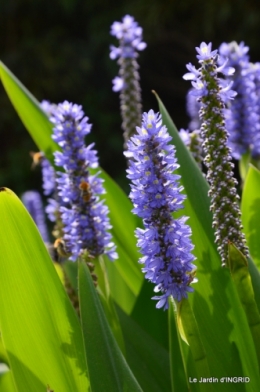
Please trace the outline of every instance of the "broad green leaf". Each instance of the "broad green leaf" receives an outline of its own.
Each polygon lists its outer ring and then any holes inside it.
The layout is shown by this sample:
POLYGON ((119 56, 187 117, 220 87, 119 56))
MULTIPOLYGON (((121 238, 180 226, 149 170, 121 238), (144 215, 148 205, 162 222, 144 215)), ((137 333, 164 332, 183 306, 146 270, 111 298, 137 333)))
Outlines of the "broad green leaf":
MULTIPOLYGON (((77 277, 78 275, 77 264, 70 261, 66 261, 63 265, 64 271, 73 289, 78 293, 78 281, 77 277)), ((114 325, 114 330, 112 330, 116 338, 118 335, 118 341, 121 348, 125 345, 122 343, 120 343, 121 338, 121 334, 120 325, 116 324, 118 323, 117 317, 111 317, 111 319, 108 319, 110 326, 114 325)), ((115 282, 119 282, 118 293, 120 293, 120 283, 123 282, 121 295, 126 295, 124 290, 126 286, 122 279, 120 281, 120 276, 118 276, 118 280, 115 282)), ((99 270, 100 268, 97 264, 95 272, 98 277, 98 284, 100 284, 100 280, 104 280, 104 279, 99 270)), ((106 301, 105 297, 101 289, 100 295, 103 295, 103 301, 101 300, 104 307, 109 307, 109 305, 106 301)), ((106 260, 106 267, 112 266, 115 264, 110 261, 106 260)), ((109 287, 114 283, 113 279, 109 279, 109 287)), ((115 268, 113 271, 112 278, 115 274, 115 268)), ((113 308, 110 314, 113 313, 113 308)), ((123 352, 125 351, 123 347, 123 352)))
POLYGON ((111 294, 116 303, 128 314, 131 312, 138 298, 138 292, 137 294, 131 289, 132 285, 127 283, 129 282, 124 270, 121 275, 121 268, 124 264, 125 260, 129 260, 129 258, 124 250, 121 251, 121 245, 118 246, 116 240, 115 242, 117 246, 117 251, 119 255, 119 259, 112 263, 106 260, 106 265, 108 273, 111 290, 111 294), (117 266, 116 263, 120 263, 120 266, 117 266))
POLYGON ((154 295, 153 288, 155 287, 151 283, 145 280, 143 284, 140 292, 138 296, 134 307, 132 311, 131 316, 140 326, 160 344, 168 351, 168 325, 167 312, 164 312, 155 308, 156 302, 151 299, 154 295))
POLYGON ((110 329, 86 263, 79 261, 79 287, 80 309, 82 328, 90 382, 92 392, 98 392, 102 391, 111 392, 136 392, 141 390, 118 346, 110 329))
MULTIPOLYGON (((13 375, 11 371, 8 371, 3 373, 2 374, 0 370, 0 391, 3 392, 17 392, 16 386, 15 386, 13 378, 13 375)), ((0 365, 1 367, 1 363, 0 365)))
POLYGON ((169 338, 170 358, 171 380, 172 388, 172 392, 178 391, 179 390, 183 392, 188 392, 188 386, 183 362, 183 358, 181 352, 181 348, 179 342, 179 335, 176 328, 176 307, 173 301, 170 301, 168 314, 169 326, 169 338))
POLYGON ((105 256, 100 256, 93 262, 95 265, 95 269, 94 274, 98 277, 97 284, 97 290, 99 294, 99 297, 103 305, 103 308, 105 312, 106 316, 108 322, 119 347, 125 357, 125 348, 124 341, 121 328, 118 317, 115 307, 114 302, 111 295, 111 289, 106 267, 104 260, 105 256))
POLYGON ((248 173, 245 182, 242 195, 241 209, 242 213, 242 221, 246 238, 249 248, 251 256, 260 271, 260 207, 260 171, 256 168, 254 166, 250 165, 248 173))
MULTIPOLYGON (((131 212, 133 206, 128 197, 124 193, 120 187, 114 182, 104 170, 102 170, 101 175, 104 180, 104 186, 106 190, 106 195, 105 199, 109 206, 114 235, 132 260, 137 260, 141 257, 136 248, 136 238, 134 234, 137 224, 141 225, 141 221, 134 216, 131 212)), ((142 277, 141 269, 138 263, 134 263, 132 267, 134 274, 131 279, 132 280, 140 279, 140 275, 142 277)))
POLYGON ((259 313, 260 311, 260 286, 259 281, 260 283, 260 273, 255 264, 249 256, 248 263, 248 267, 251 278, 252 283, 254 291, 255 299, 256 302, 258 307, 259 313))
POLYGON ((40 107, 39 103, 35 98, 7 67, 0 61, 0 77, 3 85, 12 103, 20 118, 36 144, 49 160, 53 163, 53 152, 58 149, 56 143, 51 139, 52 129, 52 125, 44 111, 40 107))
MULTIPOLYGON (((169 358, 168 351, 166 350, 160 345, 139 326, 130 316, 126 314, 118 307, 117 309, 123 332, 126 348, 126 358, 136 378, 144 392, 170 392, 171 385, 170 384, 170 377, 169 358)), ((179 390, 185 392, 181 388, 179 390)))
POLYGON ((114 240, 117 246, 117 250, 120 258, 114 262, 113 265, 108 266, 109 279, 113 279, 113 284, 110 284, 111 289, 111 293, 116 302, 121 306, 123 310, 129 314, 133 308, 136 298, 140 291, 144 279, 138 261, 140 257, 136 247, 136 238, 134 234, 137 224, 141 222, 130 212, 133 207, 130 201, 126 196, 121 189, 108 175, 103 169, 101 175, 104 180, 104 186, 106 190, 105 200, 109 208, 112 227, 112 232, 114 240), (118 288, 119 284, 121 288, 119 292, 118 288), (121 289, 125 290, 122 293, 121 289))
POLYGON ((69 278, 70 283, 75 291, 78 291, 78 283, 77 279, 78 273, 77 263, 68 260, 64 262, 63 267, 64 273, 66 273, 68 280, 69 278))
MULTIPOLYGON (((118 247, 119 259, 114 265, 114 267, 108 268, 109 277, 112 277, 114 283, 111 287, 111 293, 116 302, 129 314, 132 310, 143 282, 143 277, 138 262, 139 255, 136 249, 136 240, 134 234, 137 220, 131 212, 132 207, 128 198, 113 180, 101 169, 101 176, 105 180, 104 185, 107 192, 105 196, 106 202, 110 210, 110 216, 113 227, 113 234, 115 242, 118 247)), ((14 107, 39 149, 44 152, 53 165, 53 153, 60 148, 51 138, 52 130, 52 125, 47 116, 41 108, 38 101, 12 73, 4 64, 0 62, 0 74, 3 85, 14 107)))
MULTIPOLYGON (((97 282, 98 284, 97 289, 108 321, 115 338, 123 354, 125 353, 125 349, 124 344, 122 333, 117 314, 114 307, 114 304, 111 297, 110 287, 111 281, 107 281, 107 271, 102 270, 106 268, 102 260, 106 256, 101 256, 101 263, 97 260, 93 261, 95 265, 95 270, 94 272, 98 278, 97 282)), ((64 272, 70 284, 75 292, 78 293, 78 281, 77 277, 78 273, 77 267, 77 263, 66 261, 63 265, 64 272)), ((111 261, 107 261, 107 265, 112 264, 111 261)))
MULTIPOLYGON (((181 337, 189 347, 191 351, 192 356, 195 363, 195 367, 197 372, 198 379, 207 378, 211 378, 208 361, 207 355, 202 342, 198 325, 191 307, 188 299, 183 298, 177 305, 177 323, 178 327, 181 337)), ((200 387, 200 391, 211 391, 211 384, 202 383, 200 387)))
POLYGON ((254 342, 258 358, 259 368, 260 370, 260 316, 259 311, 257 305, 255 301, 255 297, 251 279, 248 268, 248 264, 246 259, 244 255, 236 248, 234 244, 230 243, 229 246, 229 265, 232 277, 235 283, 236 288, 242 305, 244 309, 254 342))
MULTIPOLYGON (((196 163, 179 136, 178 132, 162 102, 157 97, 164 124, 173 138, 173 143, 176 147, 176 154, 180 167, 178 171, 182 178, 182 182, 187 196, 184 209, 179 213, 190 217, 187 222, 192 228, 192 240, 195 246, 194 253, 197 258, 196 262, 198 283, 194 284, 194 293, 189 293, 189 300, 197 322, 201 338, 207 357, 211 374, 218 378, 239 374, 250 377, 250 384, 242 384, 245 391, 257 390, 260 381, 258 369, 258 365, 253 342, 249 327, 237 293, 228 270, 221 268, 221 262, 214 241, 214 233, 212 229, 212 216, 209 210, 208 186, 196 163)), ((222 385, 217 383, 213 386, 216 391, 224 390, 222 385)), ((237 391, 237 386, 229 384, 229 391, 237 391)), ((187 355, 185 359, 189 370, 191 360, 187 355)), ((189 384, 191 390, 196 390, 196 386, 189 384)), ((187 345, 183 341, 181 345, 187 345)))
POLYGON ((9 365, 8 360, 7 354, 2 341, 1 336, 1 332, 0 335, 0 363, 3 363, 9 365))
POLYGON ((0 188, 0 245, 1 249, 0 258, 0 328, 3 342, 8 358, 18 392, 26 392, 30 391, 45 392, 48 383, 54 391, 72 392, 70 391, 84 392, 88 390, 87 366, 84 355, 82 335, 79 321, 64 290, 48 252, 32 219, 22 203, 14 193, 6 188, 0 188))

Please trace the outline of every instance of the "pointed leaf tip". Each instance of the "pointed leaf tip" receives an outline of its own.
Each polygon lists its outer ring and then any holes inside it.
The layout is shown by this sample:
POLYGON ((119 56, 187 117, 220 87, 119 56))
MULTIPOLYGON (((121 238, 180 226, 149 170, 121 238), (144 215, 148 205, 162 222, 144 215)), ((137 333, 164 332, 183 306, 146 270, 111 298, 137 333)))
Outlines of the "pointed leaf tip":
POLYGON ((248 263, 246 258, 238 248, 231 242, 229 242, 228 247, 228 262, 231 273, 232 274, 239 270, 239 269, 244 267, 248 267, 248 263))

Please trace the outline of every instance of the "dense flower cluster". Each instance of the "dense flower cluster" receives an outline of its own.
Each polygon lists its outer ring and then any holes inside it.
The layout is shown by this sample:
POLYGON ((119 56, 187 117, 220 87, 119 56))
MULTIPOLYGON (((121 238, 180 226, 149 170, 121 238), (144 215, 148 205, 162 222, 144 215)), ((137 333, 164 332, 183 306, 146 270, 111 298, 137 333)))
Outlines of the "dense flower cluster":
MULTIPOLYGON (((46 158, 43 152, 30 152, 33 160, 32 168, 40 164, 42 171, 42 183, 43 191, 44 195, 49 196, 54 196, 54 193, 57 197, 56 186, 56 177, 55 170, 46 158)), ((49 198, 47 200, 47 206, 45 207, 45 211, 48 217, 51 221, 55 222, 57 218, 58 203, 57 199, 49 198)))
POLYGON ((200 105, 197 99, 197 97, 192 94, 192 89, 190 89, 187 94, 186 99, 186 111, 190 118, 190 121, 188 125, 188 130, 180 129, 179 133, 181 138, 191 153, 198 165, 201 170, 202 168, 203 153, 202 146, 202 141, 200 135, 200 129, 201 123, 199 115, 200 105))
POLYGON ((194 131, 200 129, 201 122, 199 116, 200 103, 197 100, 195 96, 190 93, 191 91, 190 89, 186 97, 186 110, 190 118, 190 121, 188 127, 190 131, 194 131))
POLYGON ((161 116, 151 110, 147 113, 143 113, 142 128, 137 127, 138 134, 132 137, 128 143, 128 151, 124 153, 129 159, 128 178, 132 180, 130 197, 134 205, 133 212, 143 219, 144 229, 137 229, 136 233, 138 240, 138 245, 141 249, 143 256, 139 261, 144 264, 143 270, 147 279, 156 284, 154 291, 163 294, 152 298, 158 300, 157 308, 168 309, 168 297, 172 296, 178 301, 187 296, 187 292, 192 291, 190 284, 194 279, 192 275, 194 257, 191 253, 193 246, 190 239, 191 231, 190 227, 185 224, 186 218, 173 219, 172 213, 182 208, 185 196, 180 193, 182 189, 178 183, 180 176, 172 173, 178 168, 174 146, 167 144, 171 139, 165 126, 162 126, 161 116))
POLYGON ((234 82, 232 88, 237 92, 237 96, 229 105, 229 110, 226 111, 226 125, 229 136, 228 143, 231 148, 232 156, 236 159, 240 159, 245 152, 249 151, 254 158, 260 157, 259 130, 259 98, 256 87, 257 72, 255 72, 257 68, 250 63, 248 53, 249 49, 242 41, 239 45, 235 42, 228 43, 230 44, 224 43, 219 47, 219 53, 229 59, 229 63, 235 70, 234 74, 228 77, 234 82))
POLYGON ((23 193, 21 198, 23 203, 32 217, 40 232, 43 239, 45 243, 49 243, 49 237, 47 228, 45 220, 44 211, 42 200, 40 195, 39 192, 35 191, 28 191, 24 193, 23 193))
POLYGON ((242 231, 241 218, 241 213, 238 204, 238 196, 236 190, 237 182, 233 175, 233 165, 231 161, 230 149, 227 146, 227 132, 225 126, 225 118, 224 114, 225 104, 237 94, 231 88, 232 82, 228 83, 218 77, 218 72, 222 72, 226 75, 230 75, 234 72, 233 68, 227 67, 227 60, 221 61, 222 65, 218 67, 217 64, 218 58, 217 51, 211 51, 211 43, 207 45, 204 41, 197 50, 200 67, 198 70, 190 64, 187 65, 188 73, 184 75, 184 79, 191 80, 194 88, 192 92, 198 99, 201 105, 200 113, 201 123, 201 134, 205 156, 204 162, 208 169, 207 178, 210 185, 211 209, 213 212, 213 226, 215 230, 216 241, 223 265, 227 265, 228 253, 228 242, 231 241, 246 256, 248 256, 248 251, 242 231))
POLYGON ((120 46, 116 47, 112 45, 110 47, 111 52, 110 53, 110 58, 114 59, 122 57, 125 58, 137 58, 137 52, 146 49, 146 43, 142 42, 142 29, 134 19, 131 15, 127 15, 122 18, 122 22, 114 22, 111 27, 111 35, 116 37, 120 42, 120 46))
POLYGON ((49 162, 44 156, 42 156, 41 163, 42 174, 42 178, 43 184, 42 183, 43 191, 44 195, 48 196, 52 194, 55 190, 55 182, 56 178, 55 171, 53 167, 49 162))
MULTIPOLYGON (((59 209, 60 205, 62 204, 57 191, 56 179, 56 175, 55 171, 53 167, 43 153, 39 151, 39 153, 34 154, 40 156, 39 162, 41 167, 42 173, 42 182, 43 192, 45 196, 50 196, 47 200, 47 204, 45 208, 45 211, 50 221, 56 223, 54 232, 52 234, 57 233, 57 236, 60 237, 62 233, 61 228, 61 222, 57 222, 60 220, 59 217, 60 216, 59 209)), ((48 100, 43 100, 40 105, 45 112, 49 118, 53 115, 58 105, 49 102, 48 100)))
POLYGON ((189 130, 181 129, 180 128, 179 134, 181 138, 184 143, 188 148, 198 165, 201 170, 202 168, 202 157, 203 153, 202 148, 202 140, 200 136, 200 131, 198 128, 196 131, 196 129, 191 132, 189 130))
POLYGON ((258 117, 258 121, 256 125, 256 131, 254 135, 254 145, 252 150, 252 154, 253 158, 260 159, 260 64, 258 61, 257 63, 251 64, 251 68, 254 74, 255 88, 255 92, 257 97, 256 108, 256 114, 258 117))
POLYGON ((91 257, 96 257, 104 253, 113 261, 117 256, 114 245, 111 241, 111 235, 107 230, 111 228, 108 217, 108 209, 104 204, 99 195, 105 192, 101 181, 97 174, 90 174, 90 169, 97 168, 98 164, 97 156, 92 144, 87 147, 84 144, 84 138, 90 132, 91 126, 88 122, 88 118, 84 116, 81 106, 73 104, 66 101, 58 105, 51 118, 54 125, 54 131, 53 138, 58 144, 62 148, 62 152, 55 152, 55 164, 65 169, 64 173, 59 172, 57 178, 59 194, 63 202, 63 206, 60 207, 66 250, 70 255, 70 259, 74 261, 85 252, 91 257))
POLYGON ((119 75, 113 79, 113 91, 120 91, 120 106, 123 123, 122 126, 124 133, 125 144, 130 136, 134 134, 136 125, 141 123, 142 106, 141 105, 141 91, 139 81, 138 65, 136 59, 138 56, 138 52, 145 49, 146 45, 142 40, 142 29, 135 21, 133 17, 127 15, 123 17, 122 22, 114 22, 111 27, 111 35, 116 37, 119 41, 119 47, 110 46, 110 59, 118 59, 118 63, 120 67, 119 75))
MULTIPOLYGON (((45 211, 50 221, 56 223, 56 227, 55 232, 57 231, 57 226, 61 226, 59 221, 58 223, 60 215, 59 209, 62 204, 62 200, 60 198, 58 194, 56 180, 56 174, 54 169, 47 159, 43 156, 41 160, 42 177, 43 183, 43 193, 48 196, 52 196, 47 199, 47 204, 45 208, 45 211)), ((61 236, 61 232, 59 229, 57 236, 61 236)))
POLYGON ((41 107, 47 115, 49 117, 53 114, 56 109, 57 105, 46 100, 42 100, 44 101, 41 101, 40 105, 41 107))

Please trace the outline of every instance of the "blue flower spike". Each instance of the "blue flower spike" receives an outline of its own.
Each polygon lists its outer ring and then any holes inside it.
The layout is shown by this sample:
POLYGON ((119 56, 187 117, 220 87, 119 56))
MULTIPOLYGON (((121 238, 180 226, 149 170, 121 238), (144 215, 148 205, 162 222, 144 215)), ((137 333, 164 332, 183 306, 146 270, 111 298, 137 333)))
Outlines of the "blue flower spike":
POLYGON ((91 174, 90 170, 98 167, 98 163, 97 152, 93 149, 94 143, 86 147, 84 142, 85 136, 90 133, 91 127, 86 116, 85 117, 81 106, 66 101, 58 105, 51 118, 54 125, 54 131, 53 138, 63 150, 55 153, 55 164, 64 168, 65 172, 58 172, 58 179, 57 177, 59 195, 62 201, 60 209, 61 217, 63 224, 64 240, 66 248, 71 260, 75 261, 81 256, 86 255, 90 258, 95 258, 105 253, 111 260, 115 260, 117 256, 110 232, 108 231, 111 227, 108 216, 108 208, 100 198, 101 194, 105 193, 101 178, 97 174, 91 174))
POLYGON ((128 140, 135 132, 135 127, 141 123, 142 112, 141 97, 141 90, 139 82, 140 77, 138 72, 139 66, 137 62, 138 52, 144 50, 146 47, 146 43, 142 41, 142 29, 131 15, 127 15, 123 17, 122 22, 114 22, 111 27, 111 35, 116 37, 119 41, 119 47, 110 46, 110 58, 113 60, 118 59, 118 63, 120 68, 119 75, 113 79, 113 91, 120 93, 120 107, 122 119, 122 128, 124 133, 125 147, 128 140))
POLYGON ((171 295, 175 300, 179 301, 183 298, 187 298, 187 294, 193 290, 190 284, 195 281, 194 272, 195 267, 192 263, 195 258, 191 252, 193 248, 190 238, 191 230, 189 226, 185 224, 187 217, 174 219, 172 213, 182 208, 185 197, 181 192, 182 188, 178 182, 180 176, 173 173, 179 166, 176 159, 174 146, 168 144, 171 139, 165 126, 163 126, 160 114, 151 110, 143 115, 142 128, 137 127, 137 135, 133 136, 128 143, 128 150, 124 153, 129 159, 128 178, 132 181, 130 197, 134 206, 133 212, 143 219, 144 229, 138 228, 136 234, 141 252, 144 256, 139 260, 144 266, 143 271, 147 279, 156 285, 154 291, 162 294, 152 298, 158 301, 156 308, 168 309, 168 299, 171 295))
POLYGON ((23 193, 21 199, 23 203, 32 217, 38 228, 41 234, 42 238, 45 243, 49 243, 49 238, 47 226, 45 220, 44 209, 43 204, 40 193, 36 191, 27 191, 23 193))
POLYGON ((240 160, 242 155, 249 152, 252 157, 257 160, 260 158, 259 110, 259 99, 258 82, 259 78, 257 69, 257 65, 250 62, 248 52, 250 48, 242 43, 238 44, 234 41, 229 43, 222 43, 219 49, 220 55, 227 58, 229 62, 236 71, 227 77, 233 84, 232 88, 237 92, 237 98, 229 102, 228 110, 226 110, 226 122, 227 130, 229 134, 228 143, 231 149, 231 153, 234 159, 240 160))

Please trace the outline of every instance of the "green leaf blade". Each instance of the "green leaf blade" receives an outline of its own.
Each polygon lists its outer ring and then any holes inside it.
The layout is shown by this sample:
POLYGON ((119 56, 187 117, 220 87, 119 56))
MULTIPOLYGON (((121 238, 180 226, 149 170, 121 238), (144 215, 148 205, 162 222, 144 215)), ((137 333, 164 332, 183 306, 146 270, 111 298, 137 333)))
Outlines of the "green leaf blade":
POLYGON ((181 349, 179 341, 179 335, 176 326, 176 308, 173 302, 174 301, 170 301, 168 314, 169 330, 170 363, 171 375, 172 392, 180 390, 184 392, 188 392, 188 388, 187 379, 185 372, 185 368, 183 362, 183 358, 181 353, 181 349))
POLYGON ((36 99, 6 66, 0 61, 0 77, 4 87, 11 101, 21 120, 35 142, 36 144, 49 160, 53 163, 53 152, 59 149, 56 143, 51 139, 52 127, 53 127, 46 114, 41 108, 39 103, 36 99))
POLYGON ((111 392, 138 392, 142 391, 126 362, 121 352, 118 347, 106 320, 102 306, 99 299, 87 266, 84 262, 79 262, 79 287, 80 309, 85 348, 91 386, 92 392, 98 392, 102 391, 111 392))
POLYGON ((256 168, 254 166, 250 165, 245 181, 242 196, 241 206, 242 218, 242 222, 246 238, 249 248, 251 256, 260 271, 260 222, 260 207, 259 209, 260 201, 260 171, 256 168))
POLYGON ((142 223, 131 213, 133 207, 130 201, 119 186, 114 182, 106 172, 102 168, 101 176, 104 180, 104 186, 106 190, 106 194, 104 195, 105 201, 109 208, 110 214, 110 219, 112 226, 112 235, 118 251, 119 259, 109 266, 107 264, 109 277, 114 283, 110 285, 112 297, 121 307, 126 313, 130 314, 135 304, 136 299, 141 289, 144 278, 141 271, 141 267, 138 263, 140 256, 136 246, 136 238, 134 233, 137 225, 142 223), (118 286, 122 287, 118 291, 118 286))
MULTIPOLYGON (((181 332, 181 336, 184 341, 188 344, 192 354, 198 378, 198 379, 211 377, 208 361, 205 349, 202 342, 200 332, 193 312, 188 299, 183 298, 177 305, 177 323, 181 332)), ((202 383, 200 387, 200 391, 211 391, 212 389, 210 383, 209 385, 202 383)))
POLYGON ((6 350, 16 386, 19 392, 34 390, 46 392, 47 383, 55 390, 60 390, 69 392, 73 390, 82 392, 87 390, 89 384, 86 373, 87 371, 80 325, 76 315, 63 288, 46 248, 34 223, 20 200, 8 188, 1 188, 0 197, 0 241, 1 245, 0 266, 0 306, 1 310, 0 319, 0 327, 4 346, 6 350))
POLYGON ((169 359, 168 352, 160 345, 140 327, 138 325, 130 316, 126 314, 118 307, 118 313, 121 324, 126 346, 126 358, 138 382, 145 392, 166 392, 170 391, 170 378, 169 359))
POLYGON ((254 342, 258 358, 259 370, 260 368, 260 316, 258 308, 255 300, 255 296, 250 275, 246 258, 235 246, 234 244, 230 243, 229 246, 229 263, 231 274, 233 279, 242 305, 244 309, 254 342))
POLYGON ((3 392, 17 392, 16 386, 15 386, 13 378, 13 375, 11 371, 7 371, 7 372, 0 374, 0 391, 3 392))

